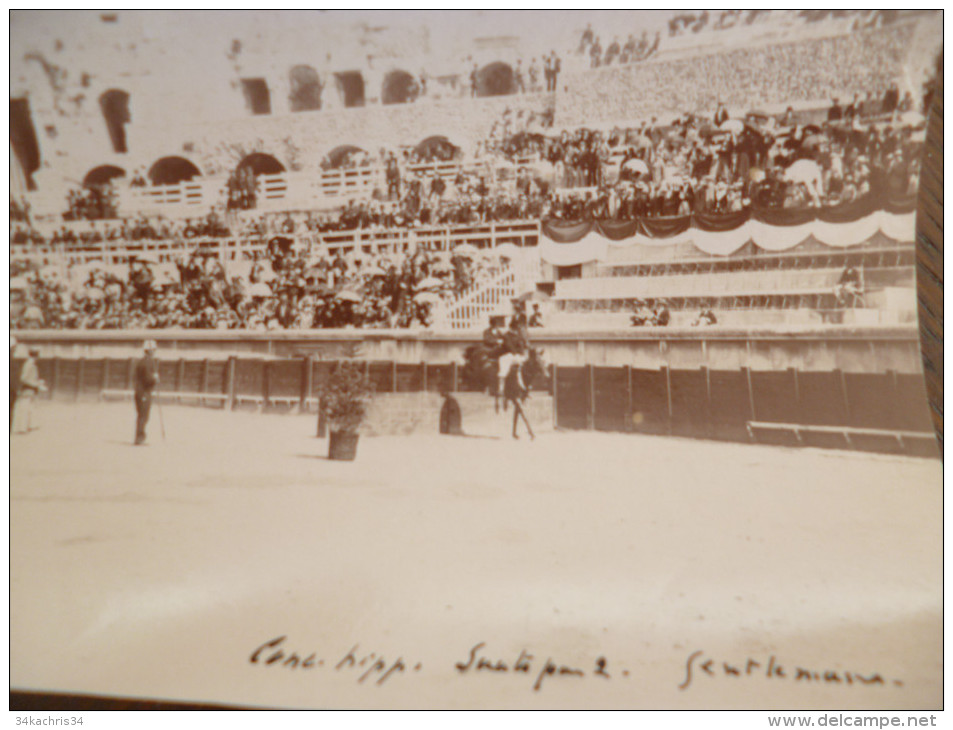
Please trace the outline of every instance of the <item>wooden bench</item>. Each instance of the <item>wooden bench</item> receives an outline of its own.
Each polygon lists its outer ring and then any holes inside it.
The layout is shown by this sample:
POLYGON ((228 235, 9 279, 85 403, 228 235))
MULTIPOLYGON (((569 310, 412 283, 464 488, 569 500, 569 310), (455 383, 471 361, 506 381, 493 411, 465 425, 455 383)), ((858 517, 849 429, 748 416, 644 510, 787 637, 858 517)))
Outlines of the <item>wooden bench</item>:
POLYGON ((789 431, 793 433, 799 444, 805 443, 801 433, 839 434, 843 436, 847 445, 853 447, 851 435, 896 438, 901 449, 905 449, 904 439, 919 440, 936 440, 936 435, 932 432, 911 431, 888 429, 879 429, 844 426, 827 426, 755 421, 747 421, 746 426, 751 440, 755 441, 755 430, 789 431))

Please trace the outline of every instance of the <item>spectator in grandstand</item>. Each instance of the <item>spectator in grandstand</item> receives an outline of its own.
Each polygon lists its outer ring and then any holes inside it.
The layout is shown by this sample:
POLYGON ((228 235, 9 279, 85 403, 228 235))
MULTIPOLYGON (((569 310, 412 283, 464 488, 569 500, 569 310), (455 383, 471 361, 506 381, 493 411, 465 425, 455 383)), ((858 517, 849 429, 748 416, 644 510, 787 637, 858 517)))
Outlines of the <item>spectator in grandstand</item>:
POLYGON ((142 168, 137 168, 132 177, 130 183, 130 187, 134 188, 147 187, 148 183, 146 179, 142 168))
POLYGON ((470 91, 470 96, 476 98, 479 84, 479 67, 475 62, 469 75, 470 91))
POLYGON ((591 23, 587 23, 585 30, 582 33, 580 37, 580 42, 577 51, 578 54, 583 55, 587 53, 588 49, 592 44, 595 38, 591 23))
POLYGON ((631 304, 632 312, 630 320, 632 326, 647 326, 653 323, 653 312, 642 299, 637 299, 631 304))
POLYGON ((528 326, 534 328, 544 327, 542 313, 540 310, 540 305, 537 303, 533 303, 533 310, 529 317, 528 326))
POLYGON ((549 55, 544 58, 544 71, 546 79, 546 92, 555 92, 557 87, 558 75, 561 69, 561 61, 554 49, 549 55))
POLYGON ((845 307, 857 301, 863 294, 863 286, 861 274, 854 266, 847 264, 840 277, 834 291, 838 307, 845 307))
POLYGON ((602 59, 602 52, 603 50, 599 38, 596 37, 589 51, 590 59, 590 68, 596 68, 600 66, 602 59))
POLYGON ((842 119, 844 115, 844 111, 840 105, 838 98, 833 98, 832 104, 827 113, 827 120, 830 122, 838 121, 842 119))
POLYGON ((692 326, 709 326, 717 324, 717 319, 711 308, 706 308, 700 312, 697 318, 692 322, 692 326))
POLYGON ((513 80, 516 93, 525 93, 526 87, 523 69, 521 60, 518 59, 513 70, 513 80))
POLYGON ((625 44, 622 48, 620 59, 620 63, 625 64, 635 59, 637 46, 634 34, 629 33, 625 44))
POLYGON ((714 114, 713 121, 716 127, 721 127, 729 118, 728 112, 723 102, 719 100, 714 114))
POLYGON ((529 91, 534 93, 539 91, 539 76, 540 70, 536 57, 532 58, 528 69, 529 91))

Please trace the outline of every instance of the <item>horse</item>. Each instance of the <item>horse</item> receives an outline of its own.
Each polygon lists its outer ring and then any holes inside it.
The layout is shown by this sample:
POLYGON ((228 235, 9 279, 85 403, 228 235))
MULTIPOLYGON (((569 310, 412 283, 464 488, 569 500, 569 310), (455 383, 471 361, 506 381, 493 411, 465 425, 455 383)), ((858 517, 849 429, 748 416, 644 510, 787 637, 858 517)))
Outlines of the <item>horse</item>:
MULTIPOLYGON (((482 343, 468 347, 464 353, 465 361, 462 373, 463 382, 469 387, 480 390, 494 397, 494 405, 497 412, 502 397, 505 410, 511 402, 514 406, 514 437, 519 417, 522 416, 532 436, 532 430, 520 404, 525 398, 534 383, 544 376, 547 371, 542 349, 529 347, 522 361, 514 361, 518 368, 518 380, 522 381, 525 393, 511 387, 507 393, 506 381, 509 373, 500 371, 500 360, 503 354, 492 350, 482 343)), ((504 362, 513 362, 509 359, 504 362)))

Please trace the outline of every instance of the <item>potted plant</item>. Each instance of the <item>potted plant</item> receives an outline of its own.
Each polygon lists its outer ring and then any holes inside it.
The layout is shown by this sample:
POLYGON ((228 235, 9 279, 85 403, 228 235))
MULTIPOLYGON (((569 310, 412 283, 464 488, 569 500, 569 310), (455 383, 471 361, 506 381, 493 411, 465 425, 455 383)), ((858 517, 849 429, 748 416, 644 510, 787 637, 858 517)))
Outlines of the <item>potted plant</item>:
POLYGON ((365 417, 367 404, 374 391, 373 386, 358 362, 351 360, 343 360, 337 364, 326 381, 319 387, 318 391, 321 415, 326 419, 329 425, 329 458, 337 460, 354 460, 356 453, 360 426, 365 417))

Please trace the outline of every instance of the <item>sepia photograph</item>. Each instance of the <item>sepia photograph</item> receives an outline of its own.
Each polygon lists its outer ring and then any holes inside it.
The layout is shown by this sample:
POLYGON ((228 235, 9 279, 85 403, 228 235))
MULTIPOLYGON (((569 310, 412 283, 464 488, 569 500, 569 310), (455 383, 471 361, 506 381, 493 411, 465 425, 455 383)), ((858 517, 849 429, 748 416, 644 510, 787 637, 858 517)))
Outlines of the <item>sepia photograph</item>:
POLYGON ((927 713, 943 709, 943 445, 927 400, 918 315, 918 201, 936 127, 942 144, 942 20, 941 10, 744 10, 10 10, 10 178, 9 684, 11 710, 598 710, 927 713))

